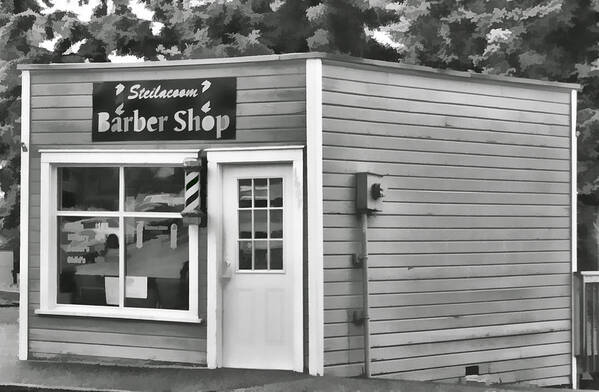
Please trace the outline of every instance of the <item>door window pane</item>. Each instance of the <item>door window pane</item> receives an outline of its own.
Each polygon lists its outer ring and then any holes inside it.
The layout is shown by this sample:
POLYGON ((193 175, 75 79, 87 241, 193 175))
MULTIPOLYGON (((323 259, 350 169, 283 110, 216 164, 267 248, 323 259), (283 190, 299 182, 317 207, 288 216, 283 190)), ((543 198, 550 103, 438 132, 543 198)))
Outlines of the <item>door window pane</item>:
POLYGON ((239 179, 239 208, 248 208, 252 207, 252 179, 239 179))
POLYGON ((252 211, 239 211, 239 238, 241 239, 252 238, 252 211))
POLYGON ((254 241, 254 270, 263 270, 267 269, 267 249, 268 241, 254 241))
POLYGON ((280 207, 283 205, 282 186, 282 178, 270 178, 269 181, 269 191, 270 207, 280 207))
POLYGON ((125 252, 125 306, 132 307, 174 309, 188 309, 189 283, 189 245, 188 230, 180 218, 137 218, 125 218, 126 247, 125 252))
POLYGON ((184 169, 181 167, 128 167, 124 168, 125 176, 125 211, 131 211, 154 212, 180 212, 184 207, 184 188, 185 184, 184 175, 184 169))
POLYGON ((282 238, 282 210, 270 210, 270 238, 282 238))
POLYGON ((58 294, 57 303, 64 304, 107 305, 118 305, 119 293, 118 279, 119 273, 119 243, 118 234, 119 230, 117 218, 92 217, 58 217, 58 294))
POLYGON ((252 270, 252 241, 239 241, 239 270, 252 270))
POLYGON ((254 179, 254 207, 266 207, 268 198, 267 193, 268 189, 267 184, 267 179, 254 179))
POLYGON ((255 231, 254 238, 267 238, 267 210, 254 210, 254 227, 255 231))
POLYGON ((58 167, 58 206, 59 210, 89 211, 114 211, 118 210, 118 205, 119 169, 116 167, 58 167))
POLYGON ((282 270, 283 266, 283 256, 282 252, 283 248, 283 240, 272 240, 269 242, 270 246, 269 252, 270 264, 270 270, 282 270))

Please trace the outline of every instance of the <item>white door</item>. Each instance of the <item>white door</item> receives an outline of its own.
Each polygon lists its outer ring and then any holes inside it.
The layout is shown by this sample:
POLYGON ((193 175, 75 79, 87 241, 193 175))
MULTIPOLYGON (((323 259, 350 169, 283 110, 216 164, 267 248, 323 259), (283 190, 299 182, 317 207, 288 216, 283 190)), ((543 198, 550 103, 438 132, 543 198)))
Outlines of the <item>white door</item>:
POLYGON ((222 363, 223 367, 270 369, 302 370, 302 305, 301 282, 302 260, 292 248, 299 245, 301 250, 301 233, 298 244, 292 244, 290 239, 298 240, 292 221, 302 218, 293 204, 295 188, 292 165, 278 164, 263 165, 225 166, 223 170, 223 242, 223 263, 221 267, 222 301, 222 363))

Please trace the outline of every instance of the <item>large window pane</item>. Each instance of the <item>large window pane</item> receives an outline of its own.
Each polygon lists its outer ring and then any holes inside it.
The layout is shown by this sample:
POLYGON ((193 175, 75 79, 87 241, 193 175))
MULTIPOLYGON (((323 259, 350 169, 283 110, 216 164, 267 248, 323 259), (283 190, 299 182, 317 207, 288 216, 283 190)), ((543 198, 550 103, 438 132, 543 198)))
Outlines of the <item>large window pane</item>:
POLYGON ((119 259, 118 218, 90 217, 58 217, 58 294, 57 303, 66 304, 107 305, 118 305, 119 292, 118 291, 119 259))
POLYGON ((125 167, 125 211, 132 211, 157 212, 179 212, 183 210, 184 206, 184 171, 182 167, 125 167))
POLYGON ((125 306, 132 307, 174 309, 188 309, 189 285, 189 245, 188 230, 180 218, 125 218, 126 247, 125 268, 126 272, 125 285, 125 306))
POLYGON ((94 211, 114 211, 118 210, 118 189, 119 179, 118 168, 114 167, 59 167, 58 170, 58 206, 59 210, 94 211))

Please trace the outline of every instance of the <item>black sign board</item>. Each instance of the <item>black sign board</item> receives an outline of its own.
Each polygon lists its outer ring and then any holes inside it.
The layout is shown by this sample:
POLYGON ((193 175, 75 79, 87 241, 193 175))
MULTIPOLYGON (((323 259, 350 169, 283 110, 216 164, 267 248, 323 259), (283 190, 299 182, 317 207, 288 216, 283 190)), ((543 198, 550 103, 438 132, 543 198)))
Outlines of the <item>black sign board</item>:
POLYGON ((93 83, 93 100, 92 141, 129 141, 152 140, 205 140, 236 139, 236 78, 217 78, 201 79, 128 81, 93 83))

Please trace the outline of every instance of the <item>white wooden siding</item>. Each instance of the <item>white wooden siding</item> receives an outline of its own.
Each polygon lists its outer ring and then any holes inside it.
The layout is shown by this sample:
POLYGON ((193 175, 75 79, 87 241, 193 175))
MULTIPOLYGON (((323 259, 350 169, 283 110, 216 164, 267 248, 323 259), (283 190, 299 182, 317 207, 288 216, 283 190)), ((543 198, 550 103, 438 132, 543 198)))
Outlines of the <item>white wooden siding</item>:
POLYGON ((351 322, 351 311, 362 307, 361 271, 351 267, 351 255, 359 251, 360 225, 354 209, 354 172, 367 171, 385 175, 385 210, 369 219, 372 373, 379 377, 455 382, 465 375, 465 366, 478 365, 481 372, 502 382, 519 382, 543 385, 568 382, 570 371, 570 101, 569 90, 460 79, 452 76, 424 75, 407 71, 384 71, 325 60, 323 67, 323 157, 325 320, 325 374, 358 376, 363 370, 363 330, 351 322))
MULTIPOLYGON (((31 201, 29 254, 30 258, 30 337, 29 350, 32 358, 45 358, 57 356, 133 359, 206 365, 206 331, 205 326, 163 322, 99 319, 78 317, 34 315, 33 311, 39 307, 40 169, 39 149, 56 148, 88 149, 101 148, 204 148, 235 145, 242 143, 305 144, 305 60, 284 62, 240 65, 179 67, 157 71, 151 68, 106 70, 32 71, 31 171, 30 177, 31 201), (181 79, 199 77, 237 77, 237 140, 203 142, 199 141, 169 142, 142 141, 133 145, 126 142, 91 143, 92 95, 93 82, 100 81, 156 79, 181 79)), ((200 228, 199 293, 200 317, 206 313, 206 230, 200 228)))

